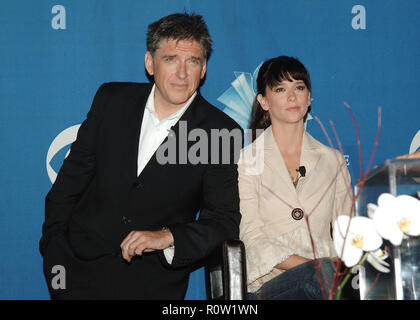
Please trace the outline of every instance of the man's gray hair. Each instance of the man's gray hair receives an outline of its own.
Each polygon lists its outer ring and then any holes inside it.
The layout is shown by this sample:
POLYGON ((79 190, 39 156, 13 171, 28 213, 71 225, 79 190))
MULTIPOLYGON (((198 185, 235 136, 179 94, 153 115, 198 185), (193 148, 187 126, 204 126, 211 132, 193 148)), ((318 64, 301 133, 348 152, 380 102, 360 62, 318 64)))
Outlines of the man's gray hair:
POLYGON ((201 15, 182 13, 175 13, 162 18, 152 23, 148 26, 147 37, 147 50, 154 56, 155 51, 159 48, 160 41, 165 39, 180 40, 194 40, 201 44, 203 51, 204 58, 208 59, 212 50, 212 41, 206 25, 201 15))

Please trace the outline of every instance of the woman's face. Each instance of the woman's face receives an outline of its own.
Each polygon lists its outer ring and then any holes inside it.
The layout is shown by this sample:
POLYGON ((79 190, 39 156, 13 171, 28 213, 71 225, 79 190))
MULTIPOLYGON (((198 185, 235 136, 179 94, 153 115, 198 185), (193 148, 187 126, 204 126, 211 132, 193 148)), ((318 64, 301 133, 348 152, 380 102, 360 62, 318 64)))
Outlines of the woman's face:
POLYGON ((310 93, 303 80, 296 80, 292 78, 292 81, 284 80, 273 87, 266 86, 265 96, 258 94, 257 98, 261 106, 264 110, 269 112, 272 123, 278 122, 283 123, 295 123, 302 121, 311 103, 310 93))

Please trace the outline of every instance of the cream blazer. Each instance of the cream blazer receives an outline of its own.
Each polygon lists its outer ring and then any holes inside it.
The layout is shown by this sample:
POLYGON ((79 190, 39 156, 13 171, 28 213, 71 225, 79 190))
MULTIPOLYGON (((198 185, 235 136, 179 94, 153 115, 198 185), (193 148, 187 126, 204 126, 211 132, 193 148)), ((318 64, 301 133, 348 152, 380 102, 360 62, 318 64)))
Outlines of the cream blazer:
POLYGON ((246 250, 248 282, 248 290, 252 292, 257 290, 262 284, 283 272, 273 267, 282 262, 292 255, 296 254, 311 259, 315 257, 309 234, 309 225, 314 245, 316 258, 337 256, 332 241, 330 233, 330 224, 339 215, 350 214, 353 195, 349 172, 343 157, 338 151, 322 144, 305 131, 302 146, 300 164, 306 167, 306 176, 300 178, 295 189, 279 148, 274 139, 271 125, 253 143, 242 149, 238 167, 239 179, 240 208, 242 215, 240 227, 240 238, 244 242, 246 250), (304 217, 298 221, 292 217, 292 211, 296 208, 303 210, 304 217))

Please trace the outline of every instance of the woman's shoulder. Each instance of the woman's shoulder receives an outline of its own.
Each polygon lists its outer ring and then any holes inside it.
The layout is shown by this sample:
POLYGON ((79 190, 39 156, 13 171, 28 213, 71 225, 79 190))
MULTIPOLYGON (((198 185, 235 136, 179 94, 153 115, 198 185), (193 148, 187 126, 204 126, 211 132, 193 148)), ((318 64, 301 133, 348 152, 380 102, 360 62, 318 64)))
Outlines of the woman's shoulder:
POLYGON ((339 161, 340 162, 344 161, 344 157, 339 150, 336 149, 330 146, 326 145, 314 138, 311 134, 306 131, 305 132, 305 137, 308 148, 314 148, 318 150, 325 158, 335 162, 339 161))
MULTIPOLYGON (((250 150, 257 150, 262 151, 267 147, 268 147, 271 140, 273 140, 272 135, 272 128, 270 125, 268 128, 264 129, 258 129, 257 133, 257 137, 252 141, 247 144, 242 150, 242 152, 247 152, 250 150)), ((247 137, 249 138, 248 142, 249 141, 251 137, 247 137)))
POLYGON ((314 138, 311 134, 306 131, 305 130, 305 134, 308 146, 314 148, 319 148, 321 152, 322 151, 328 153, 330 153, 331 155, 338 154, 336 153, 340 154, 340 151, 330 146, 328 146, 325 144, 314 138))
POLYGON ((251 142, 247 145, 241 150, 239 159, 238 166, 240 173, 244 171, 249 175, 259 175, 263 172, 264 162, 264 153, 267 146, 267 135, 270 134, 270 128, 266 128, 255 140, 251 142))

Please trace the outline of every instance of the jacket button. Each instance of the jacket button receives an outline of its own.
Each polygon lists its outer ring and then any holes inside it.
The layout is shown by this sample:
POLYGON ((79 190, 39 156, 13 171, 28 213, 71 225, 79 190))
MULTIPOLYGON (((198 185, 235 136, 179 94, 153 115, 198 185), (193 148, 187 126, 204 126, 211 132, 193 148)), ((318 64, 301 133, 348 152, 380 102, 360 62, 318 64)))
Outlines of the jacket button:
POLYGON ((132 219, 125 216, 122 216, 122 220, 124 224, 128 224, 132 222, 132 219))
POLYGON ((291 215, 293 219, 297 220, 301 220, 303 218, 304 214, 303 210, 299 208, 295 208, 294 210, 293 208, 291 215))
POLYGON ((138 189, 142 188, 142 184, 139 182, 135 182, 133 185, 134 188, 138 189))

